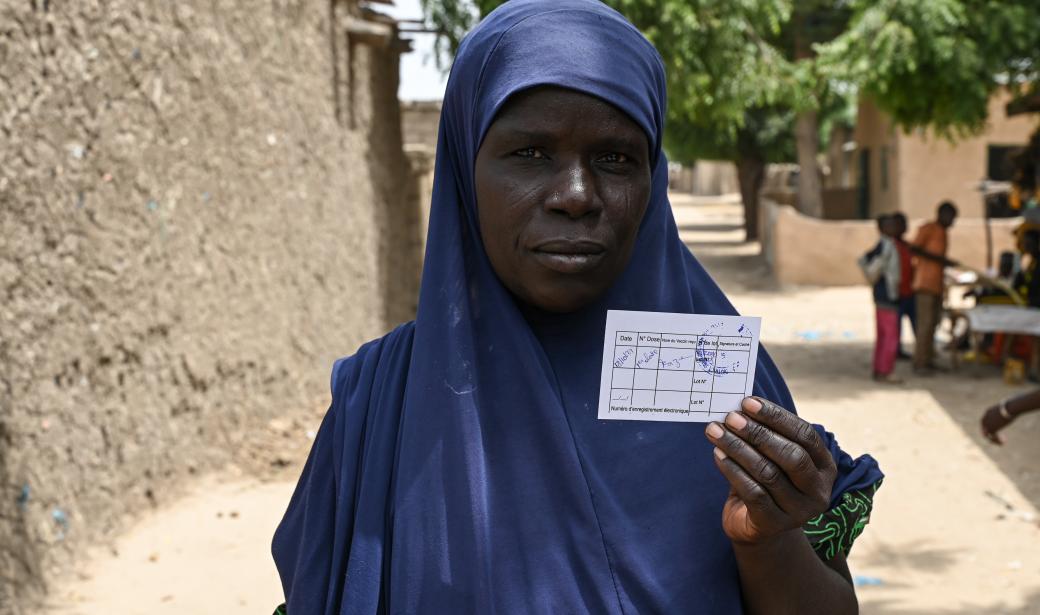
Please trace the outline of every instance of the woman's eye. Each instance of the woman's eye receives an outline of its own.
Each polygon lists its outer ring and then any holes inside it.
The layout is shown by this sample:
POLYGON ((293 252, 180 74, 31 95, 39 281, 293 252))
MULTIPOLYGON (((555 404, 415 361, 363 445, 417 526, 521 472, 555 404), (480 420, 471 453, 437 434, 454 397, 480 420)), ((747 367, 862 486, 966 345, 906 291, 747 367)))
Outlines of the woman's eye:
POLYGON ((608 153, 601 156, 600 161, 608 163, 623 163, 628 162, 629 158, 625 155, 620 153, 608 153))
POLYGON ((535 148, 531 147, 529 148, 525 148, 515 151, 514 155, 524 158, 535 159, 545 158, 541 151, 535 148))

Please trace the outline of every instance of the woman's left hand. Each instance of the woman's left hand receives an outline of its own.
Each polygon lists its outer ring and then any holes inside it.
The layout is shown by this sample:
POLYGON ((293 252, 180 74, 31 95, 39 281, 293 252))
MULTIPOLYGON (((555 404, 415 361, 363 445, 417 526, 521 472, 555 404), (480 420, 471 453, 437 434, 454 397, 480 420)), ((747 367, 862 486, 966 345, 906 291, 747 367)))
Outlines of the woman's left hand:
POLYGON ((773 403, 759 398, 744 398, 741 412, 732 412, 727 417, 724 425, 712 422, 706 429, 707 438, 716 446, 715 453, 717 466, 730 484, 731 489, 723 510, 723 528, 729 538, 736 543, 759 544, 787 531, 799 528, 828 509, 834 480, 837 472, 833 457, 812 425, 773 403))
POLYGON ((1004 445, 1004 438, 999 432, 1006 427, 1012 422, 1013 418, 1007 418, 1001 413, 1000 406, 992 406, 984 414, 981 420, 981 427, 982 435, 994 444, 1000 445, 1004 445))

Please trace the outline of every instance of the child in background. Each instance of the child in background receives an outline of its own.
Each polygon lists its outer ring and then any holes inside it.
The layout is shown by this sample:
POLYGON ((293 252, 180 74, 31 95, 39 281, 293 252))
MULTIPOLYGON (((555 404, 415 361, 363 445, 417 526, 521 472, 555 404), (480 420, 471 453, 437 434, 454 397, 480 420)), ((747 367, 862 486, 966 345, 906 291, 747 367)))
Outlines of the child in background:
POLYGON ((900 263, 900 275, 898 309, 897 340, 897 360, 912 360, 912 354, 905 352, 901 346, 903 317, 909 318, 911 330, 916 331, 916 317, 915 300, 912 283, 913 279, 913 256, 909 245, 905 240, 904 236, 908 229, 908 222, 906 216, 899 211, 891 215, 894 224, 893 237, 898 252, 900 263))
POLYGON ((878 218, 878 228, 881 236, 877 245, 871 250, 859 259, 858 263, 868 281, 873 284, 873 294, 876 311, 876 338, 873 362, 873 377, 876 382, 887 384, 901 384, 902 381, 895 377, 893 373, 899 342, 899 305, 901 273, 900 256, 894 238, 898 231, 898 220, 890 215, 883 215, 878 218))
POLYGON ((949 231, 958 215, 958 210, 952 202, 944 201, 938 206, 936 219, 921 226, 910 248, 916 258, 914 276, 915 307, 917 324, 915 335, 914 372, 921 376, 932 376, 936 372, 934 335, 943 317, 944 273, 945 267, 957 267, 958 263, 947 258, 949 231))

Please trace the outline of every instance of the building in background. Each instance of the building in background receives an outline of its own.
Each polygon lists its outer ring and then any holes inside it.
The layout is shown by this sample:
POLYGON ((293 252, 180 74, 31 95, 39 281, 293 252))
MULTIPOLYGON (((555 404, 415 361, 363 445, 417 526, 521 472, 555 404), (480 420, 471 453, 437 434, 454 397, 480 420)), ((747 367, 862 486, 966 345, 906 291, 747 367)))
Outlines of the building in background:
POLYGON ((715 196, 739 193, 739 186, 735 164, 731 161, 721 160, 697 160, 691 165, 685 165, 677 163, 669 163, 669 190, 702 196, 715 196))
POLYGON ((984 202, 978 186, 983 180, 1006 181, 1010 179, 1009 154, 1025 145, 1037 125, 1036 118, 1027 115, 1008 117, 1006 106, 1010 97, 1003 95, 991 99, 988 125, 981 134, 951 142, 920 130, 907 133, 892 124, 890 118, 868 99, 861 100, 852 142, 829 154, 832 172, 843 178, 845 186, 856 188, 856 212, 861 218, 873 217, 882 213, 902 211, 912 219, 931 218, 941 200, 950 200, 957 204, 963 217, 984 218, 984 202))
MULTIPOLYGON (((777 280, 786 284, 851 285, 863 283, 855 261, 877 238, 876 224, 870 219, 884 213, 903 211, 911 220, 912 228, 934 217, 937 205, 946 199, 956 203, 962 215, 951 232, 951 258, 981 270, 992 265, 993 254, 1015 247, 1011 230, 1019 223, 1014 220, 986 221, 984 193, 980 189, 982 182, 1007 182, 1012 172, 1009 156, 1026 144, 1037 125, 1037 117, 1028 115, 1008 117, 1008 96, 997 96, 991 101, 987 128, 980 134, 952 142, 923 131, 904 132, 868 99, 860 100, 855 127, 835 126, 826 152, 823 220, 797 213, 795 206, 798 167, 794 165, 771 165, 763 195, 764 203, 760 220, 762 251, 777 280)), ((989 205, 993 213, 993 193, 989 205)))
POLYGON ((402 129, 405 154, 408 159, 410 176, 407 191, 409 201, 415 204, 418 223, 415 232, 419 248, 419 253, 424 255, 432 197, 435 160, 442 103, 438 100, 430 101, 410 101, 402 103, 402 129))

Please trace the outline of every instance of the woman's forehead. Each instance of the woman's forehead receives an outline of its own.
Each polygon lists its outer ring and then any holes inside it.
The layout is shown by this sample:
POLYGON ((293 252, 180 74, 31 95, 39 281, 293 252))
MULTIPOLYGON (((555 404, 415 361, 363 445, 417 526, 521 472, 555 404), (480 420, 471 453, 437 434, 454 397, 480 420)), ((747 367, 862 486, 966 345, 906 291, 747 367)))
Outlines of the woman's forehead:
POLYGON ((555 86, 543 86, 516 93, 505 101, 495 116, 489 129, 497 132, 532 133, 542 131, 550 131, 556 133, 566 132, 580 125, 598 128, 597 132, 612 133, 620 137, 645 139, 649 143, 652 139, 632 117, 622 109, 599 97, 567 88, 555 86))

